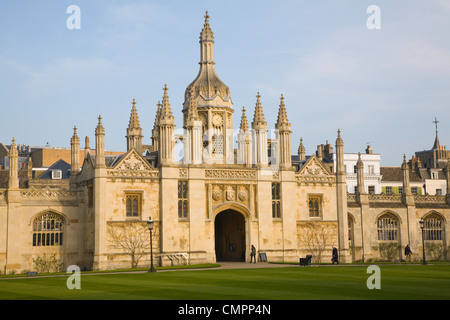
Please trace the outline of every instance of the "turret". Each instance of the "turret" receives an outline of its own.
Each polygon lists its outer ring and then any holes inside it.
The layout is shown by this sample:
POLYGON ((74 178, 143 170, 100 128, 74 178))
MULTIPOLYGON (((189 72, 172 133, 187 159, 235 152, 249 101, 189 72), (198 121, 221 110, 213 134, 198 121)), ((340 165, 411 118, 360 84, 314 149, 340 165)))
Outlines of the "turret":
POLYGON ((283 94, 281 94, 280 103, 277 121, 274 127, 278 130, 279 151, 279 164, 280 168, 290 168, 292 163, 291 160, 291 125, 288 120, 287 115, 283 94))
POLYGON ((242 113, 239 132, 238 135, 238 164, 245 164, 246 167, 252 167, 252 152, 251 147, 252 143, 251 138, 251 134, 249 130, 248 121, 246 115, 246 111, 244 106, 242 109, 242 113))
POLYGON ((15 140, 13 137, 10 149, 8 153, 9 161, 9 171, 8 188, 11 189, 18 189, 19 187, 18 170, 18 151, 17 146, 15 140))
POLYGON ((264 166, 268 165, 267 140, 267 123, 265 120, 261 103, 260 99, 260 95, 258 91, 257 98, 252 125, 253 133, 253 148, 254 160, 257 166, 264 166))
POLYGON ((75 125, 74 127, 74 131, 73 135, 71 139, 71 174, 73 174, 77 173, 80 169, 80 140, 78 136, 77 135, 77 129, 75 125))
POLYGON ((168 89, 166 84, 163 89, 164 93, 162 101, 161 115, 159 121, 159 164, 168 164, 173 162, 174 135, 174 129, 175 125, 169 101, 168 89))
POLYGON ((98 168, 105 167, 105 130, 102 124, 102 119, 100 115, 99 114, 98 120, 98 124, 95 131, 96 143, 95 149, 96 151, 95 165, 97 169, 98 168))

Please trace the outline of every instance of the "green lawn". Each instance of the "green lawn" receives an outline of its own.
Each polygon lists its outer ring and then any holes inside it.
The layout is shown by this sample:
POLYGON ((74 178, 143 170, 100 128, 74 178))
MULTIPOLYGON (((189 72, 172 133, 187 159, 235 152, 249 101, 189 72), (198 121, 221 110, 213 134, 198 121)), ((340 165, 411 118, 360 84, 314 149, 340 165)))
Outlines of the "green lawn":
POLYGON ((51 299, 77 300, 146 299, 179 300, 289 300, 310 299, 319 300, 352 299, 382 299, 403 300, 450 299, 450 265, 380 265, 381 273, 381 289, 369 290, 365 284, 370 274, 366 273, 368 266, 327 266, 271 268, 258 269, 200 270, 172 271, 149 273, 81 274, 81 290, 69 290, 66 285, 67 276, 51 277, 37 277, 21 279, 0 279, 0 300, 51 299))

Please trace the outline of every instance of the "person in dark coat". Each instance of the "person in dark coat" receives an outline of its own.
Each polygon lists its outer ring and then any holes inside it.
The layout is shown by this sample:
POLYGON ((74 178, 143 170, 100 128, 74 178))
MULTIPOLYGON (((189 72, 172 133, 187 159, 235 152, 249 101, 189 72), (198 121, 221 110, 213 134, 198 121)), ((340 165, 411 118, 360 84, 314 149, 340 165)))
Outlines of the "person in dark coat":
POLYGON ((339 264, 338 253, 337 248, 333 246, 332 253, 332 263, 333 265, 336 261, 337 264, 339 264))
POLYGON ((256 262, 256 247, 255 249, 254 245, 252 245, 251 250, 251 259, 250 263, 252 263, 253 259, 255 264, 256 262))
POLYGON ((411 258, 412 252, 408 243, 407 246, 405 248, 405 252, 406 262, 412 263, 411 262, 411 258))

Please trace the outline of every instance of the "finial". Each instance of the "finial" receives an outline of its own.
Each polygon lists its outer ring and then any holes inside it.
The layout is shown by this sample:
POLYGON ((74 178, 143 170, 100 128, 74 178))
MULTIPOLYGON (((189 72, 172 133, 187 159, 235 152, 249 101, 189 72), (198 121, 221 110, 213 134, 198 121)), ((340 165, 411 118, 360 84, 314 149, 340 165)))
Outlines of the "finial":
POLYGON ((77 133, 77 128, 75 125, 73 129, 74 131, 74 135, 78 134, 77 133))
POLYGON ((133 100, 132 105, 135 106, 136 104, 134 97, 133 100))
POLYGON ((206 11, 204 18, 205 18, 205 22, 207 22, 208 21, 210 17, 208 13, 208 11, 206 11))

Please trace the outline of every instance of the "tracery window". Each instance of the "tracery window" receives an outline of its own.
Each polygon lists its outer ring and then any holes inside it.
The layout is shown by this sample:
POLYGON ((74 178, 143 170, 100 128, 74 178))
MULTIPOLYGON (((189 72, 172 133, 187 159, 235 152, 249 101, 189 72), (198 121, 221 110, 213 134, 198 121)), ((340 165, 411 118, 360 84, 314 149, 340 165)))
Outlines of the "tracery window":
POLYGON ((63 245, 63 234, 64 222, 63 218, 58 215, 54 213, 46 213, 36 218, 33 222, 33 235, 32 246, 59 246, 63 245))
POLYGON ((308 197, 309 216, 312 217, 319 217, 321 216, 321 212, 322 200, 321 196, 313 195, 312 195, 308 197))
POLYGON ((139 193, 128 193, 125 195, 126 201, 126 216, 129 217, 136 217, 140 216, 141 212, 141 194, 139 193))
POLYGON ((397 241, 398 239, 398 226, 399 228, 398 220, 394 217, 390 215, 382 215, 377 221, 377 232, 378 240, 385 241, 397 241))
POLYGON ((431 215, 431 216, 424 218, 424 231, 423 229, 424 240, 443 240, 443 221, 439 217, 435 215, 431 215))

